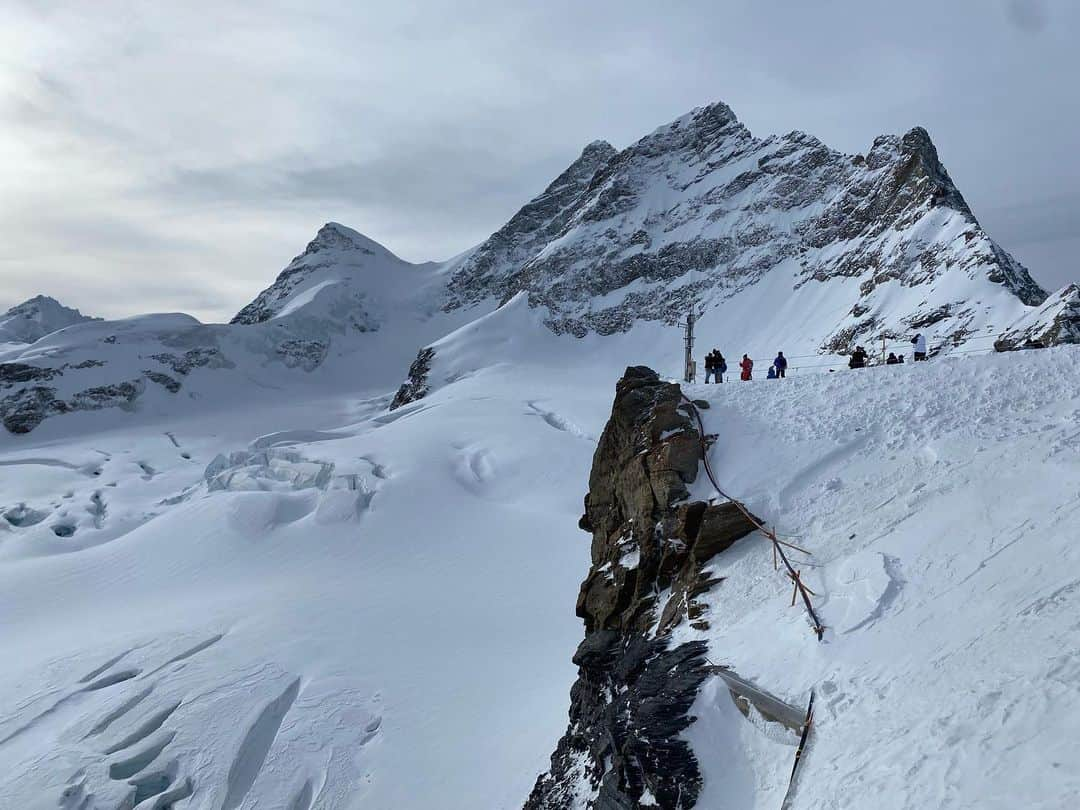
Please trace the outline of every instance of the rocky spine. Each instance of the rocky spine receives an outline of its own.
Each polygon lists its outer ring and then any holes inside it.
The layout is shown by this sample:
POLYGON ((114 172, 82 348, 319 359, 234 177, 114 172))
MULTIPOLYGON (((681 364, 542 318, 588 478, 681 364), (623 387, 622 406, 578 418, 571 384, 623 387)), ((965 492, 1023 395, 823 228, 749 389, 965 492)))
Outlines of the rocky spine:
POLYGON ((685 621, 700 630, 708 627, 707 607, 699 598, 723 583, 706 572, 709 560, 755 529, 752 523, 730 503, 689 502, 687 486, 697 478, 703 443, 688 414, 679 385, 664 382, 649 368, 631 367, 617 384, 614 408, 595 452, 581 528, 592 534, 591 568, 578 597, 577 614, 584 620, 586 636, 573 657, 580 674, 571 691, 570 725, 552 757, 550 770, 539 778, 524 810, 565 810, 585 806, 593 810, 622 810, 639 807, 646 795, 665 808, 693 808, 701 787, 701 774, 693 752, 679 734, 695 720, 687 714, 708 671, 705 642, 671 643, 671 631, 685 621))

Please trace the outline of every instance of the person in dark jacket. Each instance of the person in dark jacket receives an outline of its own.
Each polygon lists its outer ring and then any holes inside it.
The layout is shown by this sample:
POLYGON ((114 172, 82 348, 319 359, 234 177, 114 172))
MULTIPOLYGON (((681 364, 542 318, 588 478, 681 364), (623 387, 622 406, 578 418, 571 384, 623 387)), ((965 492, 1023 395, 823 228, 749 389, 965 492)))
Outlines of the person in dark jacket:
POLYGON ((849 368, 854 369, 866 367, 867 354, 864 348, 857 345, 855 350, 852 354, 849 360, 849 368))
POLYGON ((718 349, 714 349, 715 359, 715 381, 718 383, 722 383, 724 374, 726 374, 728 369, 726 361, 722 354, 718 349))
POLYGON ((788 363, 786 358, 784 356, 782 351, 780 351, 774 360, 773 365, 776 371, 776 376, 779 378, 786 378, 786 371, 788 363))
POLYGON ((767 379, 777 379, 777 370, 775 366, 771 365, 768 370, 767 375, 767 379))
POLYGON ((704 361, 705 375, 705 384, 710 383, 710 375, 715 374, 715 351, 706 354, 704 361))
POLYGON ((740 363, 741 373, 740 379, 743 381, 748 381, 752 380, 753 361, 745 353, 740 363))
POLYGON ((886 365, 898 364, 901 362, 893 352, 890 352, 886 360, 886 365))

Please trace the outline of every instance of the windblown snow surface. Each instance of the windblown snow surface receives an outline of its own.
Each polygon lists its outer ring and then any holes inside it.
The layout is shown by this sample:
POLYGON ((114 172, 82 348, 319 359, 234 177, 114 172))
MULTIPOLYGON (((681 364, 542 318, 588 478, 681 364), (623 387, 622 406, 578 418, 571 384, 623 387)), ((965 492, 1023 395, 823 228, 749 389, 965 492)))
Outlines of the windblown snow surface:
MULTIPOLYGON (((197 399, 148 410, 76 413, 47 421, 28 436, 0 436, 0 614, 4 665, 0 670, 0 808, 97 808, 470 810, 520 807, 564 728, 580 626, 573 603, 588 566, 588 539, 576 528, 595 444, 610 411, 614 383, 627 364, 646 363, 671 374, 681 366, 678 332, 646 323, 617 338, 555 336, 519 299, 437 343, 437 365, 446 380, 427 397, 394 411, 347 374, 314 389, 285 376, 278 391, 256 386, 243 406, 200 411, 197 399)), ((709 656, 796 705, 816 689, 818 717, 791 808, 1062 808, 1080 799, 1079 549, 1074 542, 1080 495, 1080 351, 1069 347, 1004 355, 955 355, 928 363, 832 373, 810 368, 786 380, 689 387, 689 395, 710 400, 705 429, 720 435, 711 457, 723 485, 814 555, 799 563, 829 629, 819 645, 761 539, 752 535, 717 558, 709 656)), ((700 808, 775 808, 783 798, 795 748, 791 734, 735 712, 727 691, 714 682, 701 691, 689 735, 707 778, 700 808)), ((695 497, 712 495, 701 477, 695 497)))

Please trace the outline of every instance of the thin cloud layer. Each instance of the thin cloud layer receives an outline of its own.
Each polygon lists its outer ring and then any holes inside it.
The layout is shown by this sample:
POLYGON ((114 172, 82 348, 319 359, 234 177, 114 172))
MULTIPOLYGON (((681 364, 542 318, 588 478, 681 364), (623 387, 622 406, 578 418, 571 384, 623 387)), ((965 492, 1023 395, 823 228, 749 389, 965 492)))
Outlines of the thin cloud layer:
POLYGON ((1080 24, 1080 7, 1068 0, 883 4, 839 0, 826 4, 742 0, 721 4, 693 0, 661 8, 646 2, 569 3, 430 2, 376 6, 338 2, 239 4, 42 3, 34 0, 0 10, 0 158, 6 170, 0 213, 6 229, 0 268, 6 306, 43 291, 91 313, 115 316, 150 310, 186 310, 204 319, 223 320, 254 296, 328 219, 348 223, 412 261, 447 258, 485 238, 598 137, 622 146, 697 105, 724 99, 756 134, 804 129, 844 152, 865 151, 875 135, 923 125, 931 132, 946 165, 987 229, 1049 288, 1080 277, 1075 254, 1080 215, 1074 139, 1080 104, 1070 84, 1080 65, 1073 42, 1080 24))

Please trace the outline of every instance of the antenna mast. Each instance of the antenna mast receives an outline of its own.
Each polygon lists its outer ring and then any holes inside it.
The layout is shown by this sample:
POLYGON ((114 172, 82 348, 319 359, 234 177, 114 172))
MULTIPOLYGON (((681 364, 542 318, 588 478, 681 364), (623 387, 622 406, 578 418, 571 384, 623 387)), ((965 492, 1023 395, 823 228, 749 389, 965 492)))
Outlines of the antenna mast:
POLYGON ((684 381, 687 383, 693 383, 696 379, 696 365, 693 353, 694 339, 694 326, 701 313, 696 312, 696 304, 692 301, 688 311, 685 323, 681 324, 685 329, 684 341, 685 349, 684 372, 684 381))

